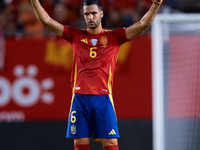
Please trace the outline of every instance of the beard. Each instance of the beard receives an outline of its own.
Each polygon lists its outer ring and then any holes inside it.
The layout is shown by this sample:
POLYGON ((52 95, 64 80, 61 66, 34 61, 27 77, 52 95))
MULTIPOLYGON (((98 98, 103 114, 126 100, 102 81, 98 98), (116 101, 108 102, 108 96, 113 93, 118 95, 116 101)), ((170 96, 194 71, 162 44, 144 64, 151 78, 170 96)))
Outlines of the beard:
POLYGON ((100 17, 97 21, 89 21, 86 23, 88 28, 92 29, 96 29, 100 24, 101 23, 101 19, 100 17), (94 23, 92 24, 90 24, 90 22, 94 23))

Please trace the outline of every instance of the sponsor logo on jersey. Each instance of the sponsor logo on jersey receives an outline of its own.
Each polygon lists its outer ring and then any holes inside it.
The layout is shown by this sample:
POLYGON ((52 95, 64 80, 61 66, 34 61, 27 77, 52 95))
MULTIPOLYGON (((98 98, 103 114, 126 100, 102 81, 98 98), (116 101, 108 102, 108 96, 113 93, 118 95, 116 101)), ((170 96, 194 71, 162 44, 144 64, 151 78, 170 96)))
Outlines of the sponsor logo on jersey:
POLYGON ((98 39, 91 39, 91 41, 94 47, 95 45, 96 47, 96 45, 98 41, 98 39))
POLYGON ((76 126, 72 125, 71 128, 71 134, 76 134, 76 126))
POLYGON ((108 42, 108 40, 106 36, 102 36, 102 38, 101 36, 99 40, 102 45, 106 45, 108 42))
POLYGON ((85 39, 80 40, 84 43, 88 44, 88 40, 86 39, 85 39))
POLYGON ((114 129, 111 130, 113 131, 110 131, 109 135, 116 135, 116 133, 114 129))

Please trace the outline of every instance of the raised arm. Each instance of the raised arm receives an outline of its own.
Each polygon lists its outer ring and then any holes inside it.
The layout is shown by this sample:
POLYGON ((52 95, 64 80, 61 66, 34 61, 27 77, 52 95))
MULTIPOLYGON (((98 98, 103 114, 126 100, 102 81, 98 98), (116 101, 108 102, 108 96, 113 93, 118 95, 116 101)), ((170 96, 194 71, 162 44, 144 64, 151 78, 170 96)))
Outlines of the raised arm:
POLYGON ((64 26, 51 18, 43 8, 40 3, 39 0, 30 0, 32 5, 37 18, 45 27, 52 31, 60 37, 62 36, 64 28, 64 26))
POLYGON ((156 15, 163 0, 152 0, 153 2, 153 3, 150 9, 143 17, 140 21, 132 25, 126 29, 126 35, 129 40, 131 40, 143 32, 143 31, 151 26, 154 20, 156 15))

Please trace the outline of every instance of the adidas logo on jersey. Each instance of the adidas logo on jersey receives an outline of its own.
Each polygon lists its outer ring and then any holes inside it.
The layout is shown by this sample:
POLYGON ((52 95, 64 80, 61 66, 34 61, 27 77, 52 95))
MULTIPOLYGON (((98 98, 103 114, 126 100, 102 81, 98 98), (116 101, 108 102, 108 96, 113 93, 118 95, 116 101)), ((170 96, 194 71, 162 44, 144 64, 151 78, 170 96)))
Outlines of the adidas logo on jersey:
POLYGON ((109 135, 116 135, 116 133, 114 129, 111 130, 113 131, 110 131, 109 135))
POLYGON ((88 40, 86 39, 85 39, 80 40, 84 43, 88 44, 88 40))

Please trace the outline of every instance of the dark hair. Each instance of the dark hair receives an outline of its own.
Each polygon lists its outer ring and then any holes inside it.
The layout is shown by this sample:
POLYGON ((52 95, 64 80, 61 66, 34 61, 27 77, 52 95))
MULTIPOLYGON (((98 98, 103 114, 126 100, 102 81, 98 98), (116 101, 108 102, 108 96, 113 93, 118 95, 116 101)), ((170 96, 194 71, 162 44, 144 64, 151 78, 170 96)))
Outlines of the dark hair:
POLYGON ((89 6, 94 4, 98 6, 100 10, 101 9, 102 11, 102 4, 100 0, 84 0, 83 5, 84 6, 89 6))

